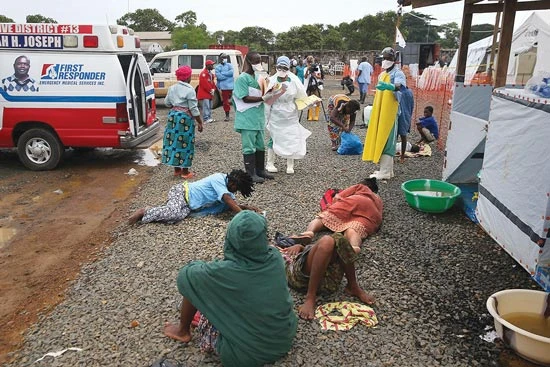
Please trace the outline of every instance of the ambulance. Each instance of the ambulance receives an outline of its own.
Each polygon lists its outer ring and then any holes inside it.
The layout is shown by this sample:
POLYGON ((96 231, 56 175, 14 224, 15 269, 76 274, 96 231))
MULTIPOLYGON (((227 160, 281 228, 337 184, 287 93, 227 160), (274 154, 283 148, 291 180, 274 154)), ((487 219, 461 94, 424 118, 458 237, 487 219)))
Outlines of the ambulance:
POLYGON ((17 148, 18 155, 23 165, 32 170, 50 170, 58 166, 66 148, 91 148, 106 147, 128 149, 149 147, 158 137, 160 124, 157 118, 153 83, 150 71, 140 48, 140 39, 134 35, 132 30, 123 26, 94 25, 27 24, 0 23, 0 148, 17 148))
POLYGON ((200 73, 204 70, 206 61, 210 60, 214 62, 217 67, 220 55, 223 54, 227 55, 229 63, 233 66, 234 72, 234 80, 238 77, 243 65, 243 56, 240 51, 232 49, 183 49, 179 50, 171 51, 156 54, 150 62, 150 68, 153 74, 153 80, 156 98, 164 98, 170 86, 177 83, 175 72, 181 65, 189 65, 192 69, 192 75, 190 84, 194 87, 197 87, 200 73))

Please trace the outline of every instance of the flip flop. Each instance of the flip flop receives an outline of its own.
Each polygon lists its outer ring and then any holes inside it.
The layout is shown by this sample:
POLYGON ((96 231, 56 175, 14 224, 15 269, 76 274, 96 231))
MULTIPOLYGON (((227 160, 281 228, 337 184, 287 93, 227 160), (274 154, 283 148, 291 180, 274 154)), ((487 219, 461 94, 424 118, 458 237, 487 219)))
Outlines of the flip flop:
POLYGON ((312 242, 314 235, 314 233, 310 231, 306 231, 298 235, 289 236, 288 238, 295 242, 293 243, 306 245, 312 242))
POLYGON ((283 248, 287 248, 295 245, 296 244, 293 240, 279 232, 276 232, 275 237, 275 242, 278 247, 283 248))

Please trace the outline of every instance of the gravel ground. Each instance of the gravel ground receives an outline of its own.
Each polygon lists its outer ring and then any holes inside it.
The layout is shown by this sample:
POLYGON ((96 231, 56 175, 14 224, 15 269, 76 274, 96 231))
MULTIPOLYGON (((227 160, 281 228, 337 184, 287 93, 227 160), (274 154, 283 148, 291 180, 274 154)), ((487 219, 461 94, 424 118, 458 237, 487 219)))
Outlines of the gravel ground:
MULTIPOLYGON (((357 263, 358 279, 363 286, 378 298, 374 308, 380 321, 376 329, 357 326, 348 332, 322 332, 317 322, 300 321, 293 349, 275 366, 495 366, 504 364, 502 344, 483 341, 480 337, 493 322, 485 307, 486 299, 494 292, 508 288, 538 288, 523 269, 456 207, 446 213, 435 215, 418 212, 408 206, 400 189, 401 182, 416 178, 441 178, 443 153, 434 149, 433 157, 409 159, 405 164, 395 163, 396 178, 380 185, 380 195, 384 202, 384 221, 380 232, 366 240, 357 263)), ((186 366, 219 365, 216 358, 201 354, 195 344, 183 345, 162 336, 164 322, 177 319, 178 296, 175 280, 179 268, 193 259, 213 260, 221 257, 225 230, 231 215, 227 215, 188 219, 176 225, 151 224, 131 227, 122 224, 114 234, 115 241, 96 262, 84 266, 79 277, 71 286, 65 301, 28 331, 23 349, 15 354, 15 361, 7 366, 26 366, 47 353, 75 346, 83 351, 69 351, 56 358, 48 357, 32 366, 148 366, 164 354, 186 366)), ((331 151, 324 122, 303 122, 311 132, 306 159, 297 162, 294 175, 285 174, 283 159, 277 162, 280 172, 275 179, 257 187, 251 198, 244 200, 266 210, 271 238, 276 231, 290 234, 302 231, 318 210, 318 201, 328 187, 344 188, 361 180, 373 171, 374 165, 361 161, 360 156, 340 156, 331 151)), ((223 112, 220 107, 213 116, 220 121, 205 126, 204 132, 197 137, 197 153, 193 168, 201 177, 242 167, 239 135, 232 130, 232 123, 221 122, 223 112)), ((158 166, 152 178, 136 192, 133 208, 162 203, 170 187, 177 182, 169 167, 158 166)), ((331 296, 320 299, 319 303, 350 299, 341 291, 331 296)), ((328 82, 324 95, 340 92, 336 81, 328 82)), ((292 291, 297 305, 302 301, 303 295, 292 291)), ((168 110, 159 109, 159 117, 164 118, 168 110)), ((366 130, 356 129, 363 140, 366 130)))

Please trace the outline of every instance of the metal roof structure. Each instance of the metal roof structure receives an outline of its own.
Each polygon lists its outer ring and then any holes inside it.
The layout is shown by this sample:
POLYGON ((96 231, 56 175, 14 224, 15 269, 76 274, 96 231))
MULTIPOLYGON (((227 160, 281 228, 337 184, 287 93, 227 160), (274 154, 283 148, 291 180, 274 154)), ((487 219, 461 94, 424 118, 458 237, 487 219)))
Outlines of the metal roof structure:
POLYGON ((519 11, 528 11, 550 9, 550 0, 531 0, 527 1, 511 0, 397 0, 404 6, 411 6, 415 9, 430 6, 440 5, 459 1, 463 1, 464 7, 461 31, 459 51, 456 75, 456 81, 463 82, 464 78, 473 14, 478 13, 496 13, 495 29, 494 34, 501 32, 494 87, 500 87, 505 85, 516 12, 519 11))

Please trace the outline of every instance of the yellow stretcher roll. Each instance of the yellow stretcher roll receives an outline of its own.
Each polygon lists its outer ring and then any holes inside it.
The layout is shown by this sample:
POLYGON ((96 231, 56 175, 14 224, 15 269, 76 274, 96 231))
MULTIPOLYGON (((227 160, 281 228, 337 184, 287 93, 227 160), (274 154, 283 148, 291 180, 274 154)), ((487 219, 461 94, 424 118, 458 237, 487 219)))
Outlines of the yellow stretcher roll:
MULTIPOLYGON (((398 102, 395 97, 393 91, 385 90, 383 91, 377 90, 375 94, 373 105, 368 126, 362 160, 367 161, 372 161, 378 163, 395 122, 398 110, 398 102)), ((390 74, 384 71, 379 77, 379 81, 390 83, 390 74)))

